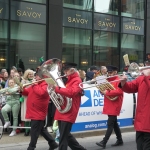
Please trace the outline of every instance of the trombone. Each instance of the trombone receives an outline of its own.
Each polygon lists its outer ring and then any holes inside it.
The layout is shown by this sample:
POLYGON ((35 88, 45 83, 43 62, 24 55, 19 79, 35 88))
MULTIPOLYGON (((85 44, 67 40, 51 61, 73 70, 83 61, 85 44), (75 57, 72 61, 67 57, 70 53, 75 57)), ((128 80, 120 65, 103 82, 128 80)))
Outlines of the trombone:
MULTIPOLYGON (((109 83, 106 79, 111 78, 117 76, 125 75, 126 74, 130 74, 132 78, 136 78, 141 75, 142 75, 141 72, 142 71, 148 69, 150 69, 150 66, 140 67, 139 67, 137 63, 134 62, 130 64, 128 70, 128 72, 126 73, 124 72, 123 74, 119 74, 112 76, 108 77, 104 76, 100 76, 100 78, 96 79, 92 79, 92 80, 80 83, 79 86, 80 88, 85 89, 99 86, 100 85, 104 85, 108 83, 109 83), (94 84, 95 82, 95 85, 87 87, 83 87, 83 84, 94 84), (103 82, 99 82, 99 80, 103 80, 103 82)), ((120 81, 123 79, 119 79, 119 80, 110 81, 110 83, 120 81)))

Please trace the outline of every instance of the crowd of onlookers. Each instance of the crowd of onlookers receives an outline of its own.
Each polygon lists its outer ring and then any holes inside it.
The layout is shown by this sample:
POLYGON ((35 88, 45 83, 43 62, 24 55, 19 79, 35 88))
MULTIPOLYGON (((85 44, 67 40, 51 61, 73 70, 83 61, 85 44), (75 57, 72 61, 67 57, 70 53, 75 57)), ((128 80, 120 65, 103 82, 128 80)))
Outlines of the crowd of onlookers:
MULTIPOLYGON (((21 132, 21 130, 19 129, 15 129, 17 128, 15 127, 20 125, 29 127, 31 122, 25 119, 26 105, 25 97, 23 97, 20 93, 20 87, 16 84, 16 80, 18 80, 20 84, 24 84, 30 82, 32 82, 34 79, 34 75, 35 71, 30 69, 27 69, 24 73, 23 70, 20 68, 16 68, 14 65, 10 70, 10 72, 7 71, 7 69, 1 69, 0 76, 0 93, 1 113, 1 117, 3 121, 4 125, 4 130, 10 132, 9 136, 13 136, 17 134, 17 132, 21 132), (13 126, 12 129, 8 129, 8 128, 11 124, 13 126)), ((25 129, 25 136, 29 135, 29 130, 27 129, 25 129)))

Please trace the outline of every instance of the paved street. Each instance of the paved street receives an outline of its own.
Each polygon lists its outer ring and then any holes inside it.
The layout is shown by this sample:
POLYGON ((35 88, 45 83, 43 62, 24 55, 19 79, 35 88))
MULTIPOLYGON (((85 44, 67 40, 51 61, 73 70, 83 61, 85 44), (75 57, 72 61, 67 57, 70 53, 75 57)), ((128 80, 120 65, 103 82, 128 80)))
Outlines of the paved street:
MULTIPOLYGON (((14 137, 8 137, 8 134, 5 134, 0 141, 0 150, 26 150, 27 147, 29 142, 30 137, 24 137, 23 134, 20 134, 14 137), (9 143, 11 144, 8 144, 9 143)), ((135 132, 125 132, 127 133, 123 133, 123 135, 124 145, 119 147, 110 147, 112 146, 110 145, 116 141, 116 138, 114 134, 111 137, 107 144, 107 145, 106 149, 111 150, 136 150, 135 137, 135 132)), ((78 138, 77 139, 80 143, 82 145, 88 149, 86 150, 100 150, 101 148, 96 145, 95 146, 95 142, 102 140, 103 136, 90 136, 92 137, 78 138)), ((36 150, 46 150, 48 149, 48 145, 46 141, 42 138, 44 137, 40 137, 38 140, 37 146, 36 150)))

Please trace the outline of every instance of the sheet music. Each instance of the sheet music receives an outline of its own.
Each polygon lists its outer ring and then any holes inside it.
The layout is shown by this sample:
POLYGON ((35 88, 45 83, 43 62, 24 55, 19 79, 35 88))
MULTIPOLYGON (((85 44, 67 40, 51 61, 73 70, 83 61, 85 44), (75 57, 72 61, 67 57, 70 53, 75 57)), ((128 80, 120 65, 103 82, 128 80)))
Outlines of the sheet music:
POLYGON ((106 80, 106 76, 99 76, 95 78, 97 79, 96 80, 97 84, 103 84, 109 81, 106 80))

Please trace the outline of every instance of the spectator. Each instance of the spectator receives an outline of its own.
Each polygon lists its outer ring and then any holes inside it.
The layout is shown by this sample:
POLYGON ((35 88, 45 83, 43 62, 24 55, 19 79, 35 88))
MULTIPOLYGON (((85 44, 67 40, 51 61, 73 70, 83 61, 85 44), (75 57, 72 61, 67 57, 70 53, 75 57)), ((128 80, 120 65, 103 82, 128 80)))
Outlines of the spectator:
POLYGON ((86 75, 85 71, 83 70, 79 70, 78 73, 79 71, 79 75, 82 81, 85 81, 86 75))
POLYGON ((107 67, 105 66, 101 66, 100 69, 101 74, 105 76, 107 76, 107 67))
POLYGON ((7 91, 5 93, 7 96, 6 100, 6 104, 2 109, 1 111, 4 118, 5 122, 4 128, 8 128, 10 125, 10 123, 9 118, 7 113, 11 111, 12 111, 13 115, 13 126, 14 126, 13 130, 9 136, 13 136, 16 135, 16 128, 14 128, 18 126, 18 117, 20 106, 19 97, 20 99, 20 94, 18 92, 19 88, 16 84, 15 86, 15 81, 13 79, 9 79, 8 82, 8 87, 9 87, 7 91))
MULTIPOLYGON (((30 121, 32 120, 28 119, 25 118, 26 114, 27 100, 27 96, 23 96, 20 98, 21 106, 21 120, 24 121, 24 126, 27 127, 28 127, 32 126, 30 124, 30 121)), ((29 70, 26 70, 22 79, 21 84, 25 84, 30 83, 34 81, 35 81, 34 76, 34 72, 32 70, 28 69, 29 70)), ((28 136, 30 131, 28 128, 26 128, 25 131, 25 132, 24 136, 28 136)))

